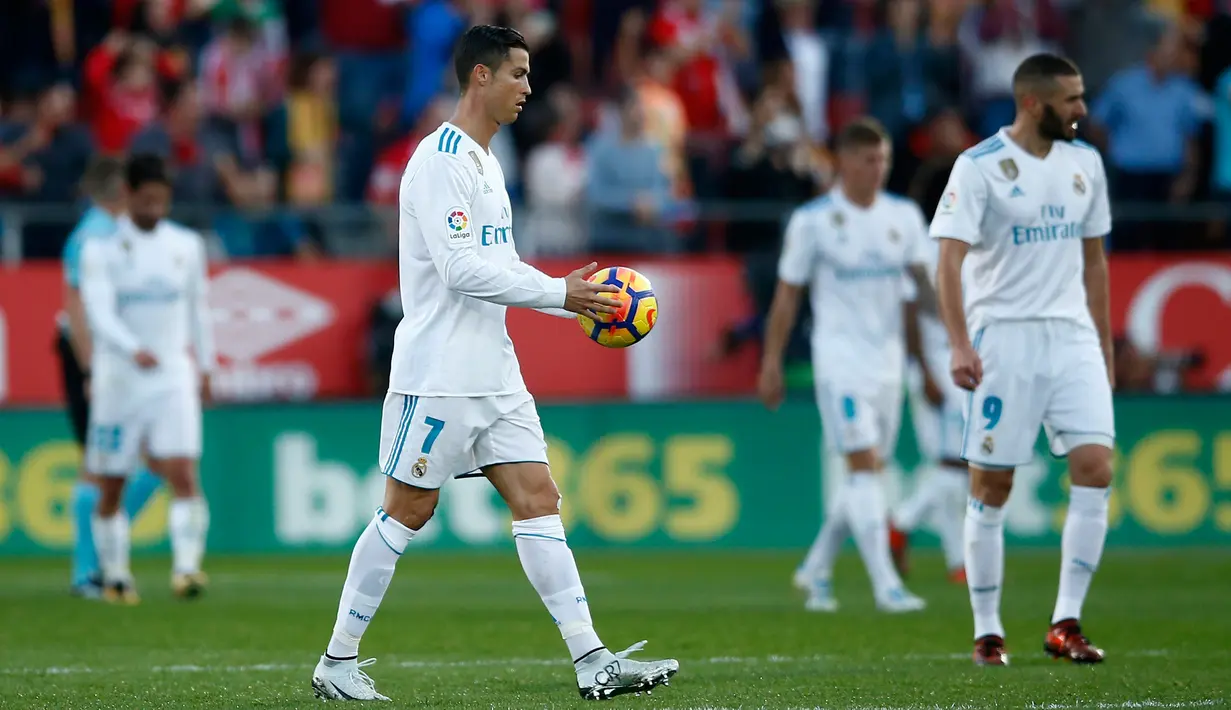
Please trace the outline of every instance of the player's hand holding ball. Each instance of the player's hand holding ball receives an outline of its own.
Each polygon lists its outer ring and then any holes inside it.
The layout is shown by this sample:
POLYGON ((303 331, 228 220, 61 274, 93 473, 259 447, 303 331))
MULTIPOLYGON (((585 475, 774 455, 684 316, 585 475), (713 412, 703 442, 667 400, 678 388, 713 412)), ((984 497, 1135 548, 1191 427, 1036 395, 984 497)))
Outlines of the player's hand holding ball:
POLYGON ((585 278, 588 284, 604 288, 605 298, 614 301, 615 308, 579 314, 577 320, 588 337, 604 347, 613 348, 624 348, 641 341, 653 328, 657 319, 657 302, 651 283, 645 276, 630 268, 615 266, 596 270, 590 269, 585 278))
POLYGON ((981 358, 970 344, 953 349, 951 360, 951 374, 956 385, 965 390, 973 391, 981 381, 983 373, 981 358))

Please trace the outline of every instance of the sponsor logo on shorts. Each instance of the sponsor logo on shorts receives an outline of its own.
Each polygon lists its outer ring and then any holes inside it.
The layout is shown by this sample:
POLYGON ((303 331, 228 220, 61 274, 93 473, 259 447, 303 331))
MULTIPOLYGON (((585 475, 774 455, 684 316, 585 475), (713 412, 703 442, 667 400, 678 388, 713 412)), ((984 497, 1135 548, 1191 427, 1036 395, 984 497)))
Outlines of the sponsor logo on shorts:
POLYGON ((411 472, 414 477, 421 478, 425 476, 427 472, 428 462, 426 457, 419 457, 412 467, 411 472))

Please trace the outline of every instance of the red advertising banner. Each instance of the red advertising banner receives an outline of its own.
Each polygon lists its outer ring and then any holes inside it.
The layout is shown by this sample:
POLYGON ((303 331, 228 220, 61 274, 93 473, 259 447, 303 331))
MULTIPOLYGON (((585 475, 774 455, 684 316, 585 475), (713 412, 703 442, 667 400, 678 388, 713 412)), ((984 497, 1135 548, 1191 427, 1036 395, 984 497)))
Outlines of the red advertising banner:
POLYGON ((1185 384, 1189 389, 1231 391, 1231 255, 1221 254, 1162 257, 1141 256, 1115 256, 1111 263, 1111 294, 1113 331, 1128 337, 1133 344, 1147 352, 1167 352, 1188 351, 1203 354, 1203 363, 1189 374, 1185 384))
MULTIPOLYGON (((366 356, 372 307, 398 286, 395 265, 373 262, 304 263, 221 264, 211 275, 211 303, 222 366, 215 385, 222 400, 275 400, 377 396, 369 391, 366 356)), ((574 321, 520 309, 509 309, 509 326, 530 390, 541 399, 653 399, 751 394, 755 381, 757 353, 751 348, 722 361, 711 356, 725 329, 751 314, 741 267, 736 259, 627 260, 623 263, 644 273, 654 285, 660 306, 659 320, 651 337, 626 350, 606 350, 587 339, 574 321)), ((1204 364, 1189 375, 1188 388, 1231 390, 1231 255, 1204 255, 1181 257, 1115 256, 1111 266, 1112 326, 1145 351, 1195 351, 1204 354, 1204 364)), ((62 401, 59 367, 54 350, 55 318, 62 301, 61 271, 56 264, 32 264, 0 269, 0 405, 49 405, 62 401)), ((585 259, 535 262, 549 274, 565 274, 585 259)))
MULTIPOLYGON (((275 400, 369 396, 366 355, 372 307, 398 285, 395 265, 378 262, 339 262, 308 264, 262 262, 221 265, 212 271, 210 297, 221 367, 214 383, 219 400, 275 400)), ((749 314, 741 266, 730 259, 700 259, 683 261, 633 260, 625 263, 649 276, 659 298, 660 314, 654 333, 634 348, 607 351, 586 338, 576 322, 518 308, 509 310, 509 326, 530 390, 540 399, 595 398, 644 399, 732 394, 749 390, 757 364, 753 352, 719 362, 708 355, 726 327, 749 314)), ((0 271, 0 404, 45 405, 62 401, 59 367, 53 347, 56 315, 62 304, 62 275, 58 264, 30 264, 0 271)), ((548 274, 566 274, 584 260, 535 262, 548 274)))

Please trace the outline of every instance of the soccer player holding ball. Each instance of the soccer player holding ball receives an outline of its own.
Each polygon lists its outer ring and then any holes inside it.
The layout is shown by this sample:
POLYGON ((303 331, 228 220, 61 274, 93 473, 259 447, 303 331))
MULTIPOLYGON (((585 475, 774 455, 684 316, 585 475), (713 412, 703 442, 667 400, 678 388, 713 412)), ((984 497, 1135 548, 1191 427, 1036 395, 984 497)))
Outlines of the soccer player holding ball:
MULTIPOLYGON (((839 182, 829 193, 797 209, 788 223, 779 264, 779 281, 770 311, 758 387, 763 403, 775 409, 783 398, 783 354, 805 288, 810 289, 815 323, 812 335, 812 353, 826 450, 842 454, 850 474, 829 507, 822 527, 794 581, 808 593, 807 610, 836 611, 830 581, 840 547, 849 533, 853 536, 872 582, 877 608, 892 613, 919 611, 926 603, 906 589, 890 557, 887 507, 881 471, 897 440, 903 394, 902 378, 906 353, 904 318, 908 279, 913 279, 921 308, 934 308, 934 293, 925 270, 926 222, 917 204, 882 191, 890 160, 890 142, 883 128, 869 118, 848 125, 837 138, 839 182)), ((914 342, 910 350, 917 353, 922 349, 914 342)))
POLYGON ((387 478, 383 503, 354 547, 331 638, 312 675, 313 692, 322 699, 385 701, 357 658, 360 640, 377 610, 406 547, 435 511, 441 486, 452 477, 485 476, 511 509, 513 538, 525 573, 555 622, 573 660, 577 686, 583 698, 596 700, 664 685, 679 668, 675 660, 645 662, 627 658, 640 644, 615 654, 604 645, 594 629, 586 595, 560 517, 560 495, 549 468, 546 443, 533 398, 527 391, 505 322, 507 307, 528 307, 564 317, 601 321, 627 316, 628 303, 613 296, 628 289, 609 281, 620 274, 595 279, 595 263, 562 278, 552 278, 519 260, 513 236, 511 207, 501 168, 488 146, 498 128, 515 121, 530 93, 528 47, 520 33, 504 27, 476 26, 464 33, 455 52, 455 70, 463 93, 454 116, 419 144, 405 169, 400 188, 400 287, 406 315, 396 330, 390 386, 384 403, 378 460, 387 478))
POLYGON ((959 156, 929 231, 940 242, 939 299, 952 348, 951 373, 956 385, 970 391, 962 455, 969 463, 971 485, 965 523, 965 564, 974 619, 974 662, 985 666, 1009 664, 999 610, 1004 574, 1004 508, 1012 487, 1014 468, 1029 462, 1042 424, 1054 455, 1068 457, 1071 487, 1069 508, 1062 535, 1062 560, 1058 596, 1044 644, 1047 654, 1081 663, 1100 663, 1105 655, 1084 636, 1080 623, 1082 606, 1103 552, 1107 529, 1114 438, 1112 341, 1109 324, 1108 269, 1102 240, 1111 230, 1106 174, 1099 152, 1075 139, 1077 124, 1086 114, 1082 76, 1072 62, 1044 53, 1024 60, 1012 78, 1017 110, 1014 124, 959 156), (969 262, 969 277, 964 284, 961 269, 969 262))

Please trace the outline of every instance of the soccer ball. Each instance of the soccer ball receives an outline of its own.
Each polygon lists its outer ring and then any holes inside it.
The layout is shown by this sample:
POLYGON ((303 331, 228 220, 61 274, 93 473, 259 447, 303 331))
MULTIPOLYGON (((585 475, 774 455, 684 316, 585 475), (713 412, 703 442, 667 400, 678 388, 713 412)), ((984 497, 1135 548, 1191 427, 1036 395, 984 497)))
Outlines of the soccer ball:
POLYGON ((654 327, 657 317, 657 302, 650 282, 645 276, 630 268, 624 267, 609 267, 598 270, 587 279, 591 282, 615 285, 620 288, 619 292, 608 294, 622 301, 620 312, 613 314, 598 314, 599 320, 594 320, 584 315, 577 315, 578 324, 588 337, 604 347, 613 348, 624 348, 641 341, 654 327))

